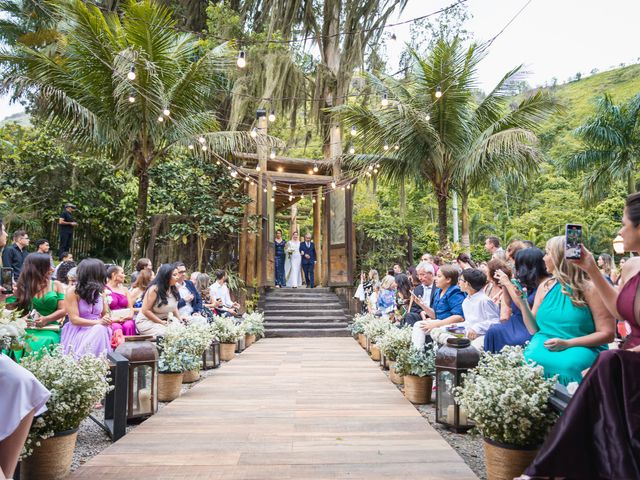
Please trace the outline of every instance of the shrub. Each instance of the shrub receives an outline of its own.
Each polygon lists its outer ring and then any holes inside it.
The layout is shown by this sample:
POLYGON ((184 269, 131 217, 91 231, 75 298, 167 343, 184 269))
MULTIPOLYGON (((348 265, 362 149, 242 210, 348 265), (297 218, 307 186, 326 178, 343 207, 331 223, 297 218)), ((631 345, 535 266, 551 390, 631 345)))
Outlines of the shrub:
POLYGON ((407 350, 402 350, 398 352, 395 369, 398 375, 413 375, 422 377, 435 375, 435 363, 436 345, 432 343, 420 349, 413 347, 407 350))
POLYGON ((403 351, 408 351, 411 347, 411 341, 412 327, 405 327, 403 328, 391 328, 388 330, 378 339, 377 344, 381 351, 381 353, 391 361, 396 361, 399 354, 403 351))

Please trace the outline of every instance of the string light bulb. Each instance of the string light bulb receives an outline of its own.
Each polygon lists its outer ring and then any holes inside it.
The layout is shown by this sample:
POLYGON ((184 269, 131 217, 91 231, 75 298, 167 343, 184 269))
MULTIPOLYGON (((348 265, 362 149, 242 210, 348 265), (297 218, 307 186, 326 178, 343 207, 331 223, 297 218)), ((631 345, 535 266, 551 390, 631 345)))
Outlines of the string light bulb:
POLYGON ((318 166, 316 162, 314 162, 313 172, 316 173, 320 170, 319 169, 318 166))
POLYGON ((294 198, 294 196, 292 195, 289 196, 289 201, 292 201, 294 198))
POLYGON ((163 115, 167 117, 170 116, 170 110, 167 108, 166 107, 163 111, 163 115))
POLYGON ((354 136, 357 134, 357 130, 355 126, 352 126, 350 132, 351 135, 354 136))
POLYGON ((442 90, 440 86, 441 85, 438 85, 435 90, 435 97, 437 98, 441 98, 442 94, 442 90))
POLYGON ((271 202, 275 202, 275 198, 273 197, 271 197, 271 202))
POLYGON ((261 170, 261 168, 259 164, 257 166, 256 164, 255 170, 258 172, 262 171, 261 170))
POLYGON ((251 131, 250 133, 251 137, 255 139, 256 138, 258 133, 257 128, 254 127, 251 131))
POLYGON ((129 103, 135 103, 136 99, 133 93, 131 93, 128 98, 129 103))
POLYGON ((277 188, 276 184, 273 184, 272 186, 272 190, 275 191, 277 190, 277 188))
POLYGON ((208 148, 206 145, 203 145, 201 149, 202 149, 203 152, 205 152, 209 149, 208 148))
POLYGON ((397 152, 400 148, 398 144, 397 143, 394 147, 394 148, 397 152))
POLYGON ((336 187, 336 182, 334 181, 331 182, 331 186, 334 190, 336 187))
POLYGON ((246 55, 244 50, 240 50, 238 55, 237 62, 237 66, 242 69, 246 67, 246 55))
POLYGON ((350 186, 352 185, 348 184, 347 183, 346 189, 350 189, 350 186))
POLYGON ((275 122, 276 118, 275 111, 276 110, 272 109, 271 110, 268 117, 269 122, 275 122))
POLYGON ((355 155, 355 147, 352 145, 350 145, 349 149, 349 153, 353 155, 354 153, 355 155))
POLYGON ((387 93, 384 93, 382 98, 381 103, 382 107, 387 107, 389 104, 388 96, 387 93))
POLYGON ((378 169, 376 169, 378 168, 374 169, 373 173, 374 171, 374 174, 376 174, 378 173, 378 169))
POLYGON ((301 199, 304 199, 304 193, 301 193, 300 196, 301 199))
POLYGON ((238 173, 234 170, 231 171, 231 176, 234 178, 236 178, 237 174, 238 173))
POLYGON ((164 120, 164 118, 161 114, 158 118, 158 122, 163 122, 164 120))
POLYGON ((263 192, 266 193, 268 192, 266 191, 268 191, 266 187, 264 189, 263 187, 263 192))
POLYGON ((429 114, 428 113, 425 115, 425 119, 428 123, 429 122, 431 118, 429 114))
POLYGON ((272 160, 276 158, 276 152, 275 148, 272 148, 271 152, 270 153, 270 159, 272 159, 272 160))
POLYGON ((290 184, 287 191, 289 192, 287 193, 292 193, 292 188, 290 184))
POLYGON ((386 151, 390 150, 389 149, 389 147, 388 143, 385 142, 384 147, 383 145, 383 150, 386 151))
POLYGON ((369 165, 368 170, 371 171, 375 168, 374 167, 373 165, 369 165))
POLYGON ((316 199, 314 198, 312 198, 312 203, 315 204, 316 203, 316 199))
POLYGON ((189 144, 188 147, 189 150, 193 150, 194 149, 194 145, 193 144, 189 144))
POLYGON ((127 77, 130 81, 134 81, 136 78, 135 67, 136 66, 132 65, 129 72, 128 71, 127 77))
POLYGON ((198 141, 202 144, 204 144, 206 140, 203 136, 200 136, 198 139, 198 141))

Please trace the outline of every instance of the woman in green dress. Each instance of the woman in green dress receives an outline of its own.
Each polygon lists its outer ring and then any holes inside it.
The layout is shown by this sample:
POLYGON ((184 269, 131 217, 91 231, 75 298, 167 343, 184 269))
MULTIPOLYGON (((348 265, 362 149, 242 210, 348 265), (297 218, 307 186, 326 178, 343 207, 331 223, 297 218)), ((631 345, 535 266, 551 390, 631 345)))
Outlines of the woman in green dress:
POLYGON ((29 315, 30 328, 26 331, 31 337, 27 342, 29 348, 24 352, 16 352, 16 359, 19 360, 23 355, 37 352, 45 348, 50 348, 60 342, 60 329, 54 327, 59 327, 65 315, 63 304, 64 296, 64 285, 50 278, 53 271, 51 267, 49 255, 36 253, 32 253, 26 257, 15 288, 15 295, 7 299, 7 308, 17 309, 24 315, 29 315))
POLYGON ((541 284, 537 291, 532 309, 528 307, 528 302, 520 300, 520 307, 524 313, 524 320, 528 330, 533 336, 524 353, 526 359, 542 366, 546 377, 558 376, 558 382, 565 384, 582 381, 582 371, 590 368, 600 352, 608 348, 607 344, 614 339, 615 320, 608 311, 587 275, 579 268, 565 259, 565 236, 551 238, 547 243, 544 259, 546 267, 552 277, 541 284))

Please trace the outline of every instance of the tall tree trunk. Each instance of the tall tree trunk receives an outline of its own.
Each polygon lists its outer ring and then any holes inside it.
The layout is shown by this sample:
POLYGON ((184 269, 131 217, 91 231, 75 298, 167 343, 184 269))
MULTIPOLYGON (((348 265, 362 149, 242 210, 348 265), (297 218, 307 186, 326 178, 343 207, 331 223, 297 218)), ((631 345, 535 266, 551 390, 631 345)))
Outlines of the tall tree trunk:
POLYGON ((635 193, 636 189, 635 174, 635 170, 633 170, 629 172, 629 173, 627 181, 627 186, 628 194, 630 194, 635 193))
POLYGON ((439 246, 441 250, 445 250, 448 244, 448 233, 447 210, 447 193, 437 193, 438 213, 438 238, 439 246))
POLYGON ((470 253, 470 223, 468 202, 469 196, 468 189, 465 187, 463 187, 460 192, 461 196, 461 240, 463 248, 466 253, 470 253))
POLYGON ((144 244, 147 228, 147 212, 148 202, 149 180, 149 175, 148 166, 143 159, 143 165, 139 167, 137 174, 139 185, 138 190, 137 205, 135 219, 135 229, 130 243, 131 257, 132 264, 135 264, 142 256, 144 252, 144 244))

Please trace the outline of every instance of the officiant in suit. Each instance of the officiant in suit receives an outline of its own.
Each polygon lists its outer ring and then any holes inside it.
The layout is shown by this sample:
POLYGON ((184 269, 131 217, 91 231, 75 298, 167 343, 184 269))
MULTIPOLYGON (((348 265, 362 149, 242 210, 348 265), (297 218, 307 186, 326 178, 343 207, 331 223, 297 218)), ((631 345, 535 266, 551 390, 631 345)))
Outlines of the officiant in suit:
POLYGON ((300 244, 301 264, 304 274, 307 288, 314 288, 314 271, 316 260, 316 253, 314 244, 311 240, 311 236, 308 232, 305 236, 304 241, 300 244))
POLYGON ((421 319, 420 314, 427 307, 431 307, 436 293, 435 278, 435 269, 431 263, 422 261, 416 268, 417 274, 421 284, 416 287, 413 292, 413 300, 410 312, 404 319, 404 325, 412 325, 421 319))

